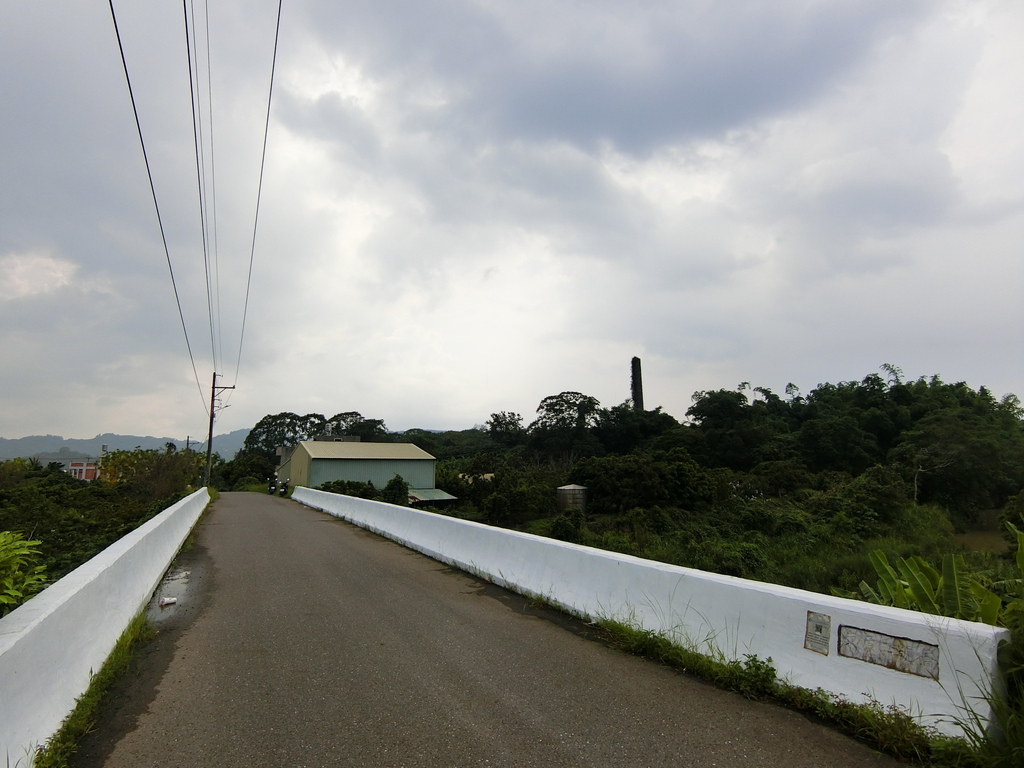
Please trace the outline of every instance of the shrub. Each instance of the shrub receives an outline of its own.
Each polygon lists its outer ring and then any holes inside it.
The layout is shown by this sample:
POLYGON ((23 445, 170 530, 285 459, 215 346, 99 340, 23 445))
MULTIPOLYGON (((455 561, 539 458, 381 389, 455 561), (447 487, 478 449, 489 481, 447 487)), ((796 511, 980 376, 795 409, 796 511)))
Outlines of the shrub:
POLYGON ((568 542, 581 543, 582 531, 584 520, 583 511, 577 508, 569 509, 563 514, 558 516, 552 521, 550 529, 550 537, 568 542))
POLYGON ((264 482, 255 477, 249 476, 245 476, 236 481, 232 487, 232 491, 242 491, 247 490, 253 486, 262 486, 264 482))
POLYGON ((409 506, 409 485, 401 476, 396 474, 385 486, 382 492, 382 501, 389 503, 404 506, 409 506))
POLYGON ((46 582, 45 566, 35 564, 41 552, 34 548, 41 542, 25 540, 21 533, 0 531, 0 616, 5 615, 44 587, 46 582))

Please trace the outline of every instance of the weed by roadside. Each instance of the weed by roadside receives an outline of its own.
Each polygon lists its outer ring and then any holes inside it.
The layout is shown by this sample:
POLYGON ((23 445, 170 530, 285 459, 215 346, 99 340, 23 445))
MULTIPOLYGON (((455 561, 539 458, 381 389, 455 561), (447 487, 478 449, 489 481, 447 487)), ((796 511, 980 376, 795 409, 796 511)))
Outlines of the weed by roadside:
POLYGON ((1000 746, 983 737, 962 739, 946 736, 917 722, 909 713, 894 705, 886 706, 876 701, 858 705, 820 689, 812 690, 790 685, 778 679, 771 658, 765 659, 747 654, 742 661, 711 657, 701 652, 678 645, 658 634, 616 621, 600 621, 599 626, 604 640, 622 651, 652 659, 671 667, 752 699, 778 702, 814 717, 898 759, 938 768, 974 768, 1019 765, 1024 763, 999 760, 1000 746))
POLYGON ((81 740, 94 726, 104 697, 116 680, 130 668, 137 647, 155 637, 155 630, 147 620, 144 613, 140 613, 128 626, 99 672, 94 675, 86 692, 77 700, 76 707, 53 736, 37 751, 33 764, 34 768, 65 768, 76 750, 81 740))
POLYGON ((649 630, 643 630, 617 621, 599 621, 598 625, 605 640, 615 647, 632 654, 649 658, 755 700, 775 699, 779 691, 772 659, 763 660, 754 655, 747 654, 742 661, 729 661, 710 657, 705 654, 673 643, 668 639, 649 630))

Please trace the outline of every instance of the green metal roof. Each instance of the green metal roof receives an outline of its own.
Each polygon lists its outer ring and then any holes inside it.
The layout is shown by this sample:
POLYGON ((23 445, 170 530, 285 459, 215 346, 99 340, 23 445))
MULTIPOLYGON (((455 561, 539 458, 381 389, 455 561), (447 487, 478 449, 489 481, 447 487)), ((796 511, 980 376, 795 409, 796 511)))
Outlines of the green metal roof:
POLYGON ((458 498, 453 496, 442 490, 434 488, 411 488, 407 491, 409 497, 418 501, 438 501, 455 500, 458 498))
POLYGON ((334 442, 322 441, 304 441, 299 443, 312 459, 341 459, 356 460, 360 459, 377 460, 433 460, 435 457, 411 443, 334 442))

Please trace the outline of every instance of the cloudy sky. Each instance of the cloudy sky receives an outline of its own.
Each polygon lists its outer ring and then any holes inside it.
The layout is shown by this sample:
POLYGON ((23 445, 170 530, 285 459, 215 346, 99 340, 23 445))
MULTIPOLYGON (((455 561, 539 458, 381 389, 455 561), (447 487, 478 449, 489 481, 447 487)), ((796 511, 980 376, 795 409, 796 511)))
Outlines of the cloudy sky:
POLYGON ((628 399, 630 357, 642 357, 646 402, 682 419, 694 392, 749 383, 776 390, 863 378, 892 362, 911 378, 934 375, 1024 397, 1024 4, 1013 0, 587 0, 288 0, 284 6, 244 341, 239 351, 277 6, 272 0, 196 0, 212 302, 208 301, 183 13, 172 3, 114 2, 195 367, 189 359, 109 10, 104 0, 0 1, 0 435, 204 434, 211 372, 230 385, 216 431, 250 427, 266 413, 358 411, 393 428, 468 428, 502 409, 532 416, 540 398, 570 389, 594 396, 608 407, 628 399))

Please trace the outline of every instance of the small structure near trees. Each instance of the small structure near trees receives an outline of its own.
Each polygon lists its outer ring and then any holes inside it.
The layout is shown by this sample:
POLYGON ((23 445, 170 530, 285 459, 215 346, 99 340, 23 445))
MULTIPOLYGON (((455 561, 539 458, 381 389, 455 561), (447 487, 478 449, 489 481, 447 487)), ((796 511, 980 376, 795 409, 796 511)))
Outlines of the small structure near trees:
POLYGON ((436 458, 412 443, 388 443, 317 441, 300 441, 277 469, 277 477, 287 479, 294 486, 318 487, 337 481, 368 483, 379 489, 385 489, 397 477, 407 485, 408 498, 439 500, 439 495, 452 498, 437 489, 435 482, 436 458))
POLYGON ((587 487, 576 484, 570 484, 556 488, 556 495, 559 512, 564 513, 569 510, 573 509, 577 509, 585 514, 586 510, 586 505, 587 487))

